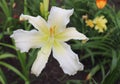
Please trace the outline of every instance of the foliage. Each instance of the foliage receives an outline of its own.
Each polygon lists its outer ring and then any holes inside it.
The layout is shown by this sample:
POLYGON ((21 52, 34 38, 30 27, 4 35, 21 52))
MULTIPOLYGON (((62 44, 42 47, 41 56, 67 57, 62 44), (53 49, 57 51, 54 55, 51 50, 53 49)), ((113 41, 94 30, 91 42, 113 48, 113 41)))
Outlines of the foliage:
MULTIPOLYGON (((110 6, 108 3, 105 8, 101 9, 96 8, 95 0, 51 0, 50 5, 50 7, 54 5, 59 6, 63 8, 74 8, 74 14, 71 18, 71 22, 69 24, 70 26, 74 26, 78 29, 77 30, 83 33, 89 37, 89 41, 84 43, 85 42, 79 41, 70 41, 70 45, 71 44, 74 51, 78 52, 80 59, 84 64, 86 66, 84 71, 81 73, 87 74, 86 78, 77 80, 78 79, 67 80, 66 79, 65 84, 82 84, 86 83, 93 84, 116 84, 118 80, 119 82, 120 80, 120 52, 120 11, 115 9, 114 6, 110 6), (86 25, 85 21, 82 17, 82 16, 87 14, 89 19, 93 19, 98 16, 103 15, 104 15, 107 20, 108 20, 107 27, 107 31, 100 33, 97 31, 87 26, 86 25), (97 75, 100 75, 97 80, 97 75)), ((29 30, 33 28, 30 24, 27 24, 27 22, 20 22, 18 18, 14 18, 14 10, 13 5, 15 2, 14 0, 10 0, 9 2, 6 0, 1 0, 0 3, 0 17, 1 15, 0 22, 0 82, 3 84, 8 84, 7 80, 8 80, 4 72, 3 67, 5 67, 12 71, 21 78, 20 79, 20 80, 24 80, 25 84, 29 84, 33 81, 30 77, 30 69, 33 62, 36 57, 36 52, 39 50, 34 49, 30 50, 30 53, 20 53, 20 51, 16 50, 14 43, 9 37, 16 28, 24 28, 27 30, 29 30), (19 67, 16 67, 6 62, 5 59, 14 59, 19 61, 21 70, 17 68, 19 67)), ((42 12, 40 10, 40 2, 42 2, 42 0, 24 0, 24 1, 21 5, 23 6, 21 6, 23 10, 22 12, 20 10, 19 15, 22 13, 27 14, 35 16, 40 15, 45 18, 46 18, 48 14, 44 16, 42 12)), ((12 82, 18 82, 16 83, 20 82, 16 80, 12 82)))

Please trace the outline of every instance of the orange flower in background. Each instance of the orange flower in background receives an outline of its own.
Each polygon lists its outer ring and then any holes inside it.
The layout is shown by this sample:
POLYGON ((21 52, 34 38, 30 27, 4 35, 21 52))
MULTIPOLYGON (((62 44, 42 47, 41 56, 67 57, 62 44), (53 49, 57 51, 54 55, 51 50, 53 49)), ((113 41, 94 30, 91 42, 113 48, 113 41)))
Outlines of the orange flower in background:
POLYGON ((96 0, 96 4, 99 9, 100 9, 104 8, 107 3, 107 0, 96 0))

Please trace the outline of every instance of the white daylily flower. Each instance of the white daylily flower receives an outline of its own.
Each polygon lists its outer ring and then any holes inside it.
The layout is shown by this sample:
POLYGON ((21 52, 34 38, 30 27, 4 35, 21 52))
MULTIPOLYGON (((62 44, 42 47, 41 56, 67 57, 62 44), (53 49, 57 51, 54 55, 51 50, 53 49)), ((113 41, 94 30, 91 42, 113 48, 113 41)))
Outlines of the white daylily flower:
POLYGON ((84 67, 82 63, 80 63, 78 58, 77 54, 76 54, 72 51, 70 46, 64 42, 67 41, 71 39, 84 40, 88 40, 88 39, 84 34, 80 33, 73 27, 66 28, 67 23, 68 24, 70 16, 73 14, 73 9, 69 10, 67 10, 60 8, 56 7, 52 7, 50 13, 49 17, 47 22, 40 16, 35 17, 27 15, 23 15, 23 13, 20 17, 20 20, 28 20, 36 29, 37 30, 26 31, 21 29, 15 30, 11 36, 13 38, 14 38, 16 46, 22 52, 29 52, 27 51, 31 48, 40 48, 41 46, 41 50, 38 53, 37 57, 33 64, 31 69, 31 73, 35 74, 36 76, 40 76, 39 75, 44 68, 48 60, 49 56, 52 50, 53 52, 53 56, 59 63, 64 72, 65 73, 69 75, 73 75, 77 73, 77 71, 79 71, 83 70, 84 67))

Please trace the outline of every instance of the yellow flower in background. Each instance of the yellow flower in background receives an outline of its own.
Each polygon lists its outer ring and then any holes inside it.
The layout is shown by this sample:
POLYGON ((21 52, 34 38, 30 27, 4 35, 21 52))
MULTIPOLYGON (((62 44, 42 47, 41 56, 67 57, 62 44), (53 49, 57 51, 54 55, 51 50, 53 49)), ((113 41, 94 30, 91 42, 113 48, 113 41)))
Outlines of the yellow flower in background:
POLYGON ((101 17, 96 17, 93 21, 93 22, 95 25, 95 29, 99 31, 97 32, 103 32, 107 29, 106 22, 107 24, 107 19, 104 18, 104 16, 99 16, 101 17))
POLYGON ((89 19, 85 21, 87 26, 88 26, 92 28, 94 27, 94 24, 92 20, 89 19))
MULTIPOLYGON (((99 31, 97 32, 103 32, 107 29, 106 22, 107 24, 107 20, 108 19, 104 18, 104 16, 98 16, 94 19, 92 20, 88 18, 88 15, 87 18, 84 19, 83 17, 84 21, 85 19, 86 26, 89 26, 91 28, 96 28, 94 29, 99 31)), ((84 17, 86 16, 84 15, 83 15, 84 17)))
POLYGON ((30 48, 40 48, 42 49, 38 52, 37 57, 34 62, 31 69, 31 73, 35 74, 36 76, 40 76, 39 75, 46 65, 47 62, 51 52, 52 52, 54 58, 59 62, 60 66, 64 72, 65 73, 69 75, 73 75, 77 73, 77 71, 80 71, 84 69, 84 65, 81 63, 79 61, 78 55, 74 53, 71 49, 70 45, 69 45, 65 42, 71 39, 82 40, 88 40, 88 38, 83 34, 79 32, 74 28, 76 27, 70 27, 66 28, 66 25, 69 23, 70 19, 69 19, 71 15, 72 15, 74 10, 72 9, 68 10, 60 8, 53 6, 50 11, 50 13, 48 17, 48 21, 46 21, 40 16, 35 17, 28 15, 23 15, 23 13, 20 17, 20 20, 26 20, 36 28, 30 31, 26 31, 26 30, 19 29, 13 32, 14 33, 10 36, 15 40, 15 44, 18 49, 22 52, 28 52, 30 48))

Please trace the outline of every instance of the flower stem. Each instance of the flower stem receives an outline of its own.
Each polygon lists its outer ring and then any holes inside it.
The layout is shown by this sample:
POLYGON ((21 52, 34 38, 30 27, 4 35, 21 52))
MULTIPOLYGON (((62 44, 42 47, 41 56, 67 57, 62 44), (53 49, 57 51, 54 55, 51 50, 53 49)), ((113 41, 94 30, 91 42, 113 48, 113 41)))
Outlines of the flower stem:
MULTIPOLYGON (((27 14, 27 0, 24 0, 24 14, 27 14)), ((24 25, 24 27, 27 31, 27 22, 25 20, 24 25)))
POLYGON ((26 78, 29 79, 29 75, 28 71, 26 67, 26 57, 24 53, 20 53, 20 51, 17 51, 18 57, 19 60, 22 68, 22 71, 26 78))

